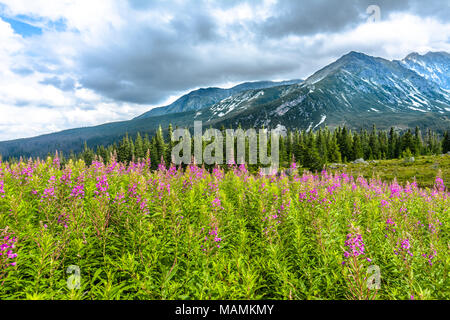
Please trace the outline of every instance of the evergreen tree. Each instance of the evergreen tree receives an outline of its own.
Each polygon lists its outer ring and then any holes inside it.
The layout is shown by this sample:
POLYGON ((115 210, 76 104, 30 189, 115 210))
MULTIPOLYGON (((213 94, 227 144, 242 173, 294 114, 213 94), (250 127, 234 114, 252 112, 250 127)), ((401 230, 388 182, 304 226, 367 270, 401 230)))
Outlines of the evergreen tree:
POLYGON ((151 167, 153 170, 157 169, 158 165, 160 161, 160 156, 158 152, 157 144, 156 139, 157 138, 153 137, 150 143, 150 153, 151 167))
POLYGON ((90 166, 92 163, 94 159, 95 155, 94 151, 92 149, 88 148, 86 141, 84 144, 84 150, 82 156, 83 159, 86 165, 90 166))
POLYGON ((339 145, 338 147, 336 135, 332 135, 331 138, 328 150, 328 153, 329 161, 335 163, 339 163, 342 161, 341 158, 341 154, 339 150, 339 145))
POLYGON ((442 149, 443 153, 446 153, 450 152, 450 136, 449 131, 446 131, 444 134, 442 142, 442 149))
POLYGON ((166 153, 166 145, 164 139, 162 128, 160 125, 157 131, 156 130, 155 142, 158 155, 158 163, 162 155, 164 157, 166 153))
POLYGON ((388 149, 388 139, 386 131, 382 131, 378 133, 378 139, 379 143, 378 143, 380 150, 380 159, 387 159, 388 149))
POLYGON ((169 166, 172 162, 172 158, 171 153, 172 155, 172 150, 175 144, 174 143, 172 140, 173 129, 172 124, 169 124, 167 136, 167 143, 165 153, 165 161, 169 166))
POLYGON ((128 136, 128 132, 123 138, 117 149, 117 153, 118 159, 116 159, 120 162, 126 163, 130 161, 131 161, 132 155, 130 140, 128 136))
POLYGON ((103 163, 107 163, 109 161, 109 157, 106 148, 102 145, 101 145, 97 147, 96 154, 98 156, 102 159, 103 163))
POLYGON ((307 138, 307 141, 306 150, 304 150, 303 166, 304 166, 314 171, 318 171, 322 170, 323 167, 325 162, 323 160, 320 156, 316 146, 314 134, 313 135, 310 131, 307 138))
POLYGON ((326 140, 325 135, 322 131, 322 129, 319 129, 317 133, 316 144, 319 155, 323 160, 324 164, 328 162, 328 155, 327 144, 326 140))
POLYGON ((375 124, 374 126, 373 124, 372 130, 369 137, 369 146, 370 152, 368 160, 369 159, 380 159, 381 157, 379 144, 378 137, 375 124))
POLYGON ((420 131, 418 126, 416 126, 413 141, 413 147, 411 150, 412 153, 416 156, 420 155, 422 151, 422 140, 420 131))
POLYGON ((402 136, 402 148, 401 150, 402 152, 406 150, 406 149, 413 150, 414 148, 414 139, 410 129, 408 129, 406 133, 402 136))
POLYGON ((361 139, 359 134, 355 134, 353 140, 353 158, 356 160, 364 157, 363 149, 362 148, 361 139))
POLYGON ((338 134, 337 139, 338 137, 338 142, 341 154, 342 157, 344 162, 351 161, 353 157, 352 156, 352 141, 351 132, 349 132, 345 126, 344 126, 341 131, 340 127, 338 130, 338 134))
POLYGON ((134 147, 134 153, 137 159, 143 159, 145 155, 146 150, 144 148, 144 142, 139 132, 138 132, 135 140, 134 147))

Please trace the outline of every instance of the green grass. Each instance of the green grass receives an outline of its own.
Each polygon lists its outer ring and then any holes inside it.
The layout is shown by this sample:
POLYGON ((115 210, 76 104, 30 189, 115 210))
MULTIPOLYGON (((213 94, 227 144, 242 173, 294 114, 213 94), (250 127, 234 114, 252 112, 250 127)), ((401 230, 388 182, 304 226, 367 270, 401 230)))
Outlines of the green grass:
MULTIPOLYGON (((417 299, 450 299, 449 212, 449 194, 441 190, 418 189, 412 185, 401 188, 378 181, 352 180, 345 174, 316 176, 308 174, 302 176, 260 177, 239 170, 209 173, 198 168, 183 172, 149 171, 145 162, 129 169, 115 163, 85 166, 83 162, 71 163, 63 170, 49 159, 40 163, 0 164, 0 229, 18 239, 13 252, 18 254, 17 258, 6 260, 4 254, 0 260, 0 299, 349 299, 366 298, 375 292, 367 289, 364 278, 370 265, 378 265, 381 272, 381 287, 374 299, 409 299, 412 294, 417 299), (346 260, 344 256, 346 235, 352 233, 361 235, 365 246, 365 254, 346 260), (66 271, 71 264, 80 268, 80 289, 69 288, 66 281, 75 275, 66 271), (403 239, 409 239, 413 256, 395 255, 403 239), (74 186, 81 186, 85 196, 73 197, 74 186), (395 231, 386 229, 388 218, 396 222, 395 231), (214 229, 221 241, 214 241, 214 229), (360 290, 350 291, 353 286, 359 286, 360 290)), ((413 166, 404 166, 401 161, 388 161, 371 164, 366 167, 349 165, 347 173, 363 172, 369 176, 379 173, 384 180, 397 173, 399 181, 409 180, 414 174, 420 183, 433 183, 431 165, 438 162, 448 184, 448 157, 420 158, 413 166)))
POLYGON ((395 177, 396 180, 401 183, 412 182, 414 178, 415 178, 419 187, 432 187, 434 184, 435 178, 440 171, 443 179, 446 183, 450 183, 450 155, 429 156, 423 156, 415 157, 415 161, 412 163, 406 163, 403 159, 387 160, 377 160, 376 162, 368 161, 368 164, 357 164, 349 163, 345 169, 346 172, 355 176, 361 175, 367 178, 375 177, 379 176, 383 181, 393 181, 395 177))

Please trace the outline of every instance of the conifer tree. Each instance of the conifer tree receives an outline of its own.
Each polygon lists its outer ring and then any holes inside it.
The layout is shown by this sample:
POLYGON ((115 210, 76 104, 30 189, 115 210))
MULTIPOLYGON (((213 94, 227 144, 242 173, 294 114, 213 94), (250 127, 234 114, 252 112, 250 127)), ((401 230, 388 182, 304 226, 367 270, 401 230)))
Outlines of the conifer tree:
POLYGON ((88 148, 86 141, 84 144, 84 150, 82 156, 83 159, 86 165, 91 165, 94 159, 95 155, 94 151, 92 149, 88 148))
POLYGON ((416 126, 413 141, 413 145, 411 151, 413 154, 413 155, 417 156, 421 154, 422 150, 422 140, 420 130, 418 126, 416 126))
POLYGON ((334 135, 329 139, 331 139, 330 142, 328 152, 329 161, 335 163, 339 163, 342 161, 341 158, 341 154, 339 150, 339 147, 337 143, 337 139, 335 135, 334 135))
POLYGON ((172 124, 169 124, 167 135, 167 141, 165 153, 165 156, 164 156, 166 164, 170 165, 172 162, 172 158, 171 153, 172 155, 172 150, 175 144, 172 140, 173 129, 172 124))
POLYGON ((444 134, 442 142, 442 149, 443 153, 446 153, 450 152, 450 136, 449 131, 446 131, 444 134))
POLYGON ((139 132, 138 132, 135 140, 134 147, 135 150, 134 151, 135 157, 138 159, 143 159, 145 155, 144 144, 144 142, 139 132))
POLYGON ((362 148, 361 139, 359 134, 355 134, 353 140, 353 159, 359 159, 364 157, 363 149, 362 148))

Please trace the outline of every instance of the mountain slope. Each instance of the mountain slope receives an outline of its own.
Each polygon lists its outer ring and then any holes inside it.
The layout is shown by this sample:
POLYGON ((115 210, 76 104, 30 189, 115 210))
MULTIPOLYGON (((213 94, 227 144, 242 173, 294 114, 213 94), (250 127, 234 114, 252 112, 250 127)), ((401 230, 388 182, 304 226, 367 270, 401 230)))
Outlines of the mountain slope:
POLYGON ((404 59, 400 63, 404 66, 414 71, 420 75, 428 80, 433 81, 446 90, 450 90, 450 54, 445 52, 429 52, 423 56, 417 53, 411 53, 404 59))
POLYGON ((279 83, 267 82, 245 83, 230 89, 213 88, 196 90, 182 97, 174 103, 157 111, 151 111, 133 120, 111 123, 93 127, 74 129, 28 139, 0 142, 0 153, 4 156, 42 156, 57 149, 66 153, 80 151, 85 140, 89 146, 105 145, 116 141, 126 133, 133 135, 138 132, 153 134, 160 124, 165 129, 171 122, 173 126, 192 127, 195 120, 202 120, 204 128, 208 126, 234 128, 240 124, 243 128, 259 128, 263 127, 282 131, 287 128, 313 130, 326 125, 331 128, 344 125, 353 129, 366 128, 375 123, 379 129, 387 129, 392 126, 401 129, 413 128, 418 126, 423 130, 427 128, 440 132, 450 129, 450 91, 445 88, 448 66, 447 53, 429 53, 423 56, 410 55, 401 61, 394 61, 373 57, 357 52, 350 52, 331 64, 318 71, 301 83, 297 80, 279 83))
POLYGON ((4 157, 18 157, 22 156, 26 158, 32 156, 45 156, 49 153, 53 153, 57 150, 62 151, 67 155, 71 152, 77 153, 82 151, 85 140, 88 146, 93 147, 100 145, 107 145, 116 142, 126 134, 134 135, 138 133, 153 135, 160 124, 165 130, 171 124, 175 127, 190 124, 194 115, 194 111, 189 112, 158 116, 144 119, 135 119, 127 121, 114 122, 96 126, 72 129, 62 131, 30 138, 0 142, 0 154, 4 157))
POLYGON ((368 56, 362 53, 350 52, 305 80, 303 84, 247 91, 225 99, 206 110, 198 117, 203 120, 235 126, 239 123, 247 127, 259 127, 263 125, 271 129, 280 126, 296 128, 314 129, 321 125, 337 126, 345 124, 352 127, 358 127, 362 119, 367 118, 384 126, 397 125, 404 128, 417 123, 417 119, 434 118, 439 131, 445 129, 449 124, 448 119, 450 108, 450 94, 436 83, 428 80, 397 62, 368 56), (427 117, 423 117, 425 113, 432 113, 427 117))
POLYGON ((167 106, 155 108, 135 118, 140 119, 173 113, 190 111, 199 110, 212 105, 230 96, 247 90, 256 89, 268 88, 281 85, 293 84, 302 82, 302 80, 291 80, 287 81, 277 82, 267 81, 249 82, 243 83, 228 89, 218 88, 202 88, 191 92, 181 97, 171 104, 167 106))

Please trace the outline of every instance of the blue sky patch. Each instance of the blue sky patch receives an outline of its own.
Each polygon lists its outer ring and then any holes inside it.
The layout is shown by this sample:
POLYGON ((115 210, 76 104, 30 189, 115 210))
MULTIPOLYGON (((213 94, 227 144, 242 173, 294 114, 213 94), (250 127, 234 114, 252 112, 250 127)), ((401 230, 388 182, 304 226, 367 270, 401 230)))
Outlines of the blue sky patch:
POLYGON ((41 18, 37 18, 25 15, 17 15, 13 17, 7 15, 1 14, 2 10, 0 5, 0 19, 10 24, 14 31, 24 37, 28 37, 36 35, 41 35, 45 31, 49 30, 58 32, 65 31, 67 27, 66 20, 62 18, 55 20, 45 20, 41 18))
POLYGON ((16 33, 21 35, 24 37, 29 37, 35 35, 41 35, 42 33, 42 29, 31 25, 21 21, 15 19, 9 18, 2 16, 0 16, 1 19, 6 22, 9 23, 15 32, 16 33))

